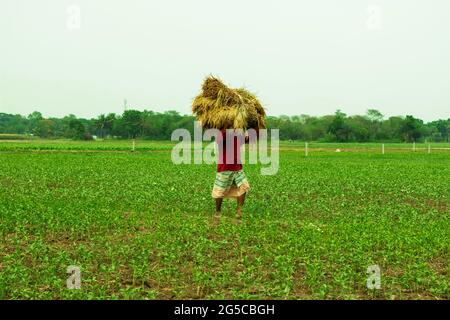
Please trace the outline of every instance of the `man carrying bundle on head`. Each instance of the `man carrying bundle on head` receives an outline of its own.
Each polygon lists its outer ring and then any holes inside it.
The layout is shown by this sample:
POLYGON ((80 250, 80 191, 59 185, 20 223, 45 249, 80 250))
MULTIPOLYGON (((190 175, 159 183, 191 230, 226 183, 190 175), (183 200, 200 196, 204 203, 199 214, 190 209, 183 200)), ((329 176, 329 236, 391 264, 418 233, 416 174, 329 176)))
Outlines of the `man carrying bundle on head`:
POLYGON ((215 200, 216 206, 216 216, 220 216, 222 203, 224 198, 236 198, 237 202, 237 207, 236 218, 240 219, 242 216, 242 206, 244 205, 246 193, 250 190, 250 186, 243 169, 240 156, 240 149, 243 143, 248 143, 249 137, 244 135, 242 131, 228 130, 222 129, 217 140, 218 150, 218 162, 216 178, 212 192, 212 196, 215 200))
MULTIPOLYGON (((260 128, 265 128, 265 111, 256 96, 244 89, 230 89, 218 79, 211 76, 204 80, 201 93, 193 101, 192 109, 197 119, 205 129, 219 129, 220 133, 216 140, 219 152, 217 172, 212 194, 216 204, 216 216, 220 216, 222 203, 224 198, 237 198, 237 218, 242 218, 242 207, 244 203, 246 194, 250 188, 248 181, 243 170, 240 155, 241 146, 248 141, 249 137, 244 135, 244 130, 255 129, 257 133, 260 128)), ((255 130, 250 130, 252 134, 255 130)))

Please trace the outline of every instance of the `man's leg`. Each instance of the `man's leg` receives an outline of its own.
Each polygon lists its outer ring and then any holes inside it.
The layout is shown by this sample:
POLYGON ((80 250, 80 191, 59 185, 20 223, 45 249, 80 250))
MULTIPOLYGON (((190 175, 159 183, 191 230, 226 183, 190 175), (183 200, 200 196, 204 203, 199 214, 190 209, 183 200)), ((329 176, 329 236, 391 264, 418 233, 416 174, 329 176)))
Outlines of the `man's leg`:
POLYGON ((237 218, 241 218, 242 216, 242 206, 244 205, 246 193, 244 193, 244 194, 238 197, 237 200, 237 211, 236 216, 237 218))
POLYGON ((221 213, 221 208, 223 200, 223 198, 217 198, 215 199, 216 207, 216 215, 220 215, 221 213))

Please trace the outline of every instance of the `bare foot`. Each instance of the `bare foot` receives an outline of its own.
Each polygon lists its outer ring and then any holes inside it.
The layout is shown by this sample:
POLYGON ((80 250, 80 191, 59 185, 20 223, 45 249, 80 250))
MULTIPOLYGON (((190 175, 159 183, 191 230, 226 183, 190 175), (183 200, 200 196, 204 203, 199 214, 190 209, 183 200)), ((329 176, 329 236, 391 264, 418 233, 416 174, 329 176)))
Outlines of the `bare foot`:
POLYGON ((238 208, 236 213, 236 217, 237 219, 241 219, 242 217, 242 213, 241 208, 238 208))

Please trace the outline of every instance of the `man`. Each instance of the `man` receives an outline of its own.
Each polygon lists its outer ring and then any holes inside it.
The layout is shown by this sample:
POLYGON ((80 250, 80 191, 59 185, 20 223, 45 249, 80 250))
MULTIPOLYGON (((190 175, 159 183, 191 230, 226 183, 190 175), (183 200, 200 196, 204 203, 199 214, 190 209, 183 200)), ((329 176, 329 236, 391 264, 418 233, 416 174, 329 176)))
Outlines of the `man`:
POLYGON ((215 200, 216 204, 216 217, 220 217, 222 204, 224 198, 235 198, 237 201, 237 207, 236 218, 242 218, 242 207, 244 204, 246 193, 250 190, 250 186, 244 173, 240 157, 240 150, 243 143, 248 143, 248 136, 244 136, 243 132, 239 132, 232 130, 221 130, 219 136, 216 141, 218 146, 219 155, 216 178, 212 192, 212 196, 215 200))

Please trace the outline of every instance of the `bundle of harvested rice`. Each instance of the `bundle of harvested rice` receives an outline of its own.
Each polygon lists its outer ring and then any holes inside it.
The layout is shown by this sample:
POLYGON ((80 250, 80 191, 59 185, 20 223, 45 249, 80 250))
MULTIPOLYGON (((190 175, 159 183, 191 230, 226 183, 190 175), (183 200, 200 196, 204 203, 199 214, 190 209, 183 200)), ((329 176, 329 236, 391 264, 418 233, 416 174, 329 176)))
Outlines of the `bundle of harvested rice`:
POLYGON ((236 129, 262 129, 266 127, 265 122, 265 111, 255 95, 243 88, 237 89, 228 88, 220 79, 210 76, 205 79, 202 88, 202 92, 194 99, 192 107, 193 112, 204 128, 229 129, 233 128, 236 129))

